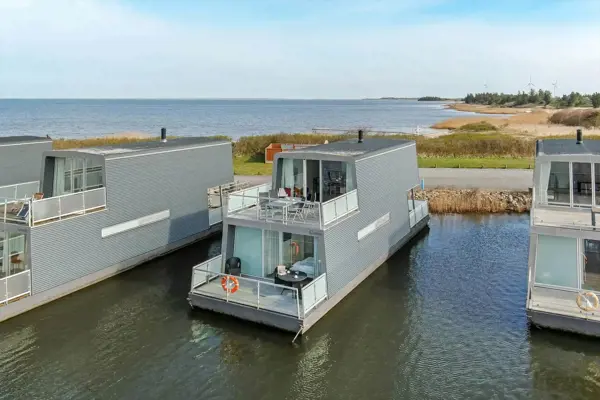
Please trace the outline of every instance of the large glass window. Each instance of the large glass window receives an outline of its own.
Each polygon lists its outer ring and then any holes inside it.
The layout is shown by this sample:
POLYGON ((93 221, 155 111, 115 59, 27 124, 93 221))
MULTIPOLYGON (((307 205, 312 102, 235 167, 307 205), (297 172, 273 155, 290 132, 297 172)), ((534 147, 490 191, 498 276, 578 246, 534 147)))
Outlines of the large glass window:
POLYGON ((103 169, 100 164, 88 159, 80 158, 63 158, 57 157, 54 161, 54 171, 53 196, 57 196, 65 194, 80 192, 86 190, 95 189, 103 186, 103 169))
POLYGON ((595 199, 596 205, 600 205, 600 164, 592 164, 594 165, 594 169, 595 181, 594 179, 595 184, 593 190, 595 190, 595 199))
POLYGON ((317 265, 316 260, 317 248, 315 239, 311 236, 283 233, 282 236, 283 241, 282 252, 282 260, 284 265, 285 265, 293 271, 301 271, 306 273, 309 278, 314 278, 318 273, 316 266, 317 265))
POLYGON ((573 183, 572 187, 573 195, 573 203, 576 205, 592 205, 592 163, 585 163, 573 162, 572 165, 573 183))
POLYGON ((279 188, 284 188, 287 196, 301 197, 304 196, 304 160, 300 159, 279 159, 279 175, 280 179, 279 184, 279 188))
POLYGON ((262 230, 260 229, 237 226, 235 228, 234 241, 234 256, 240 258, 241 264, 241 272, 246 275, 259 277, 263 276, 262 257, 262 230))
POLYGON ((548 203, 563 204, 570 204, 570 191, 569 162, 556 162, 552 161, 550 166, 547 189, 547 197, 548 203))
POLYGON ((578 282, 577 261, 578 257, 577 246, 577 239, 573 238, 539 235, 538 240, 536 258, 535 283, 544 284, 574 288, 578 288, 578 282))
POLYGON ((323 201, 327 201, 353 190, 356 189, 356 185, 354 177, 355 173, 354 172, 355 168, 354 164, 337 161, 322 161, 322 185, 323 201))
POLYGON ((582 288, 600 292, 600 241, 586 239, 584 242, 584 262, 583 267, 582 288))

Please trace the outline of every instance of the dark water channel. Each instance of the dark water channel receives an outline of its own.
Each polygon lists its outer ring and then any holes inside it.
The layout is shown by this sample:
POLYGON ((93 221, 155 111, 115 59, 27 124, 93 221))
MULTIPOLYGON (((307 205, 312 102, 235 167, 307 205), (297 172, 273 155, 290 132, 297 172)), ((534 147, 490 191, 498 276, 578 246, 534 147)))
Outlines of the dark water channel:
POLYGON ((290 335, 205 312, 190 312, 186 299, 192 265, 220 251, 218 238, 178 252, 26 314, 0 324, 0 399, 355 399, 600 399, 600 341, 528 328, 524 307, 526 290, 528 235, 528 216, 500 216, 448 216, 432 218, 430 230, 392 258, 293 346, 290 335))

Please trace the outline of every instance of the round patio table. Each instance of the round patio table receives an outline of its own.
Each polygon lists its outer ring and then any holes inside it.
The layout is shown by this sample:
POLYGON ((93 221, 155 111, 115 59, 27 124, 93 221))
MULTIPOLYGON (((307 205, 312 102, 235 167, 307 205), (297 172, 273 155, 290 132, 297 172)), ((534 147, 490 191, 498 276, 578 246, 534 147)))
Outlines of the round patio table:
POLYGON ((309 278, 306 273, 301 271, 288 271, 288 273, 283 275, 278 275, 278 279, 279 279, 285 282, 290 286, 297 289, 299 294, 301 293, 302 282, 309 278))

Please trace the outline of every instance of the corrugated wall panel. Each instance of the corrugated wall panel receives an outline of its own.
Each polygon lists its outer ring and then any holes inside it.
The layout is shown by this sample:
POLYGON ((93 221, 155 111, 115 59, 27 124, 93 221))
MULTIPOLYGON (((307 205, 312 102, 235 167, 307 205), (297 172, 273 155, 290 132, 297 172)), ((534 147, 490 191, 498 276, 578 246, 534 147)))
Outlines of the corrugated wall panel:
POLYGON ((42 155, 44 151, 52 150, 52 142, 29 143, 24 144, 0 146, 0 186, 10 185, 18 183, 33 181, 39 181, 41 176, 42 162, 42 155))
POLYGON ((328 289, 330 297, 344 287, 368 266, 384 255, 388 254, 390 248, 410 231, 408 215, 407 190, 418 184, 419 180, 415 145, 391 152, 357 162, 356 167, 359 209, 359 213, 327 230, 324 234, 328 289), (390 222, 386 225, 359 241, 356 233, 390 211, 390 222))
POLYGON ((32 288, 34 293, 38 293, 92 273, 208 229, 207 188, 233 181, 233 171, 230 145, 225 145, 190 150, 118 159, 107 159, 106 164, 107 194, 107 210, 34 227, 31 231, 32 255, 32 288), (167 209, 171 210, 169 219, 101 239, 102 228, 125 222, 167 209))

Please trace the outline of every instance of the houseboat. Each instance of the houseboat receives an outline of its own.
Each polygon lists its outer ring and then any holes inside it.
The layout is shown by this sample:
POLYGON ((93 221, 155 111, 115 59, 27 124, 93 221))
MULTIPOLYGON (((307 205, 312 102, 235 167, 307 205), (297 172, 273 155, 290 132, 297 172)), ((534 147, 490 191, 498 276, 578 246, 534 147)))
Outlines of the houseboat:
POLYGON ((414 200, 414 189, 420 184, 415 142, 382 138, 364 138, 360 130, 358 139, 324 144, 276 154, 271 182, 229 193, 224 204, 222 254, 193 268, 192 282, 188 300, 192 308, 205 309, 300 334, 304 333, 394 253, 427 225, 429 220, 427 202, 414 200))
POLYGON ((596 225, 600 202, 600 141, 584 141, 582 133, 579 129, 576 138, 569 140, 541 140, 537 142, 534 175, 534 184, 530 223, 528 287, 526 306, 528 317, 533 325, 593 336, 600 336, 600 312, 599 308, 600 284, 600 231, 596 225))
POLYGON ((219 231, 221 226, 221 212, 211 195, 215 187, 228 186, 233 180, 231 142, 201 138, 186 138, 167 140, 164 129, 160 140, 93 148, 44 151, 36 161, 38 181, 33 195, 25 195, 17 188, 4 188, 5 194, 18 193, 0 200, 0 321, 4 320, 104 279, 219 231))

